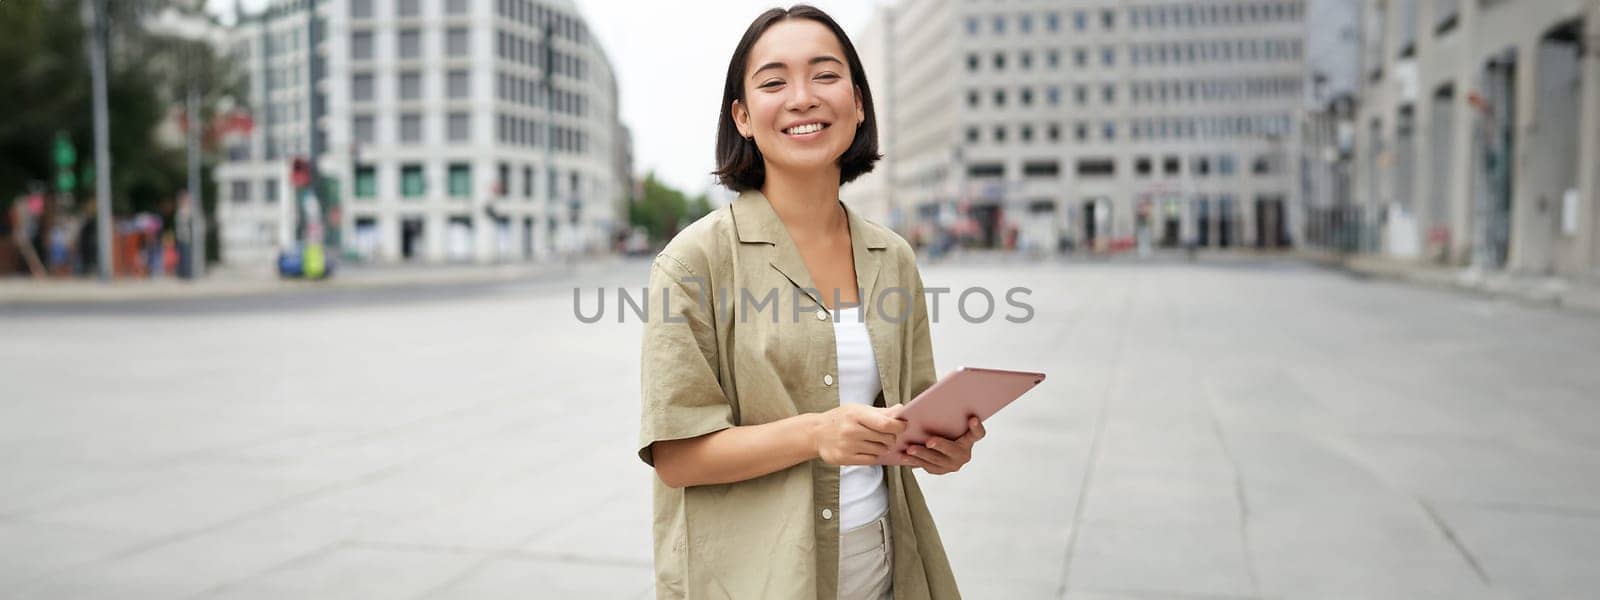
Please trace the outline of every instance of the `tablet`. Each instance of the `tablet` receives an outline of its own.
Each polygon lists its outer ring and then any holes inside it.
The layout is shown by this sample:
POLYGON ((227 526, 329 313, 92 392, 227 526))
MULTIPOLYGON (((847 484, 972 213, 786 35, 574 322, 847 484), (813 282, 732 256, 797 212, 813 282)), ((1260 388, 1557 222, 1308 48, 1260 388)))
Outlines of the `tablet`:
POLYGON ((898 418, 908 422, 907 429, 898 436, 892 448, 878 457, 877 465, 898 465, 905 458, 904 451, 909 445, 925 443, 930 437, 957 438, 967 433, 968 417, 975 416, 982 422, 1046 379, 1043 373, 964 367, 947 375, 906 404, 898 418))

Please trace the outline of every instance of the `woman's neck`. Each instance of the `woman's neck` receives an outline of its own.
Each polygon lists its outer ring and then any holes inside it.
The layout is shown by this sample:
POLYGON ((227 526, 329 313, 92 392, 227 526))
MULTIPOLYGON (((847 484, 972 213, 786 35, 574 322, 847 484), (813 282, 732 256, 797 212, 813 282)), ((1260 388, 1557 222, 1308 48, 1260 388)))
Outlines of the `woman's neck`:
POLYGON ((845 214, 839 203, 839 170, 834 168, 822 173, 789 174, 773 169, 767 169, 764 183, 761 190, 791 234, 802 241, 827 236, 845 226, 845 214))

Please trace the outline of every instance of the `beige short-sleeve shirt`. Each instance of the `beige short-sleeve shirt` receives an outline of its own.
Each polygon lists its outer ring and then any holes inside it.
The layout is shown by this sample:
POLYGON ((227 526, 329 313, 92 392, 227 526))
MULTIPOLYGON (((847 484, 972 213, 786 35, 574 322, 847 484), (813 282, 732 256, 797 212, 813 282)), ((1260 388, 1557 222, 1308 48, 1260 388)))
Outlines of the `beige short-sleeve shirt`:
MULTIPOLYGON (((832 313, 823 306, 794 243, 764 195, 752 190, 682 230, 653 261, 641 356, 642 401, 639 457, 650 465, 653 442, 696 437, 736 425, 753 425, 839 407, 832 313)), ((741 482, 674 489, 654 478, 654 522, 656 589, 659 598, 835 598, 838 573, 839 467, 815 459, 784 470, 741 482)), ((896 234, 846 208, 853 254, 869 337, 878 363, 882 390, 879 405, 902 404, 935 382, 926 303, 912 248, 896 234)), ((960 597, 933 519, 911 468, 885 467, 895 554, 893 590, 897 599, 960 597)))

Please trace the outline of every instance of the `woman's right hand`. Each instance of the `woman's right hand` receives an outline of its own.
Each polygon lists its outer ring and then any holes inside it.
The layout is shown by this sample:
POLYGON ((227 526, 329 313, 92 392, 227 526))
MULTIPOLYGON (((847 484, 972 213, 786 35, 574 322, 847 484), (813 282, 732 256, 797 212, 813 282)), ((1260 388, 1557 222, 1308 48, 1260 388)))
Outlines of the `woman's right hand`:
POLYGON ((855 404, 845 404, 820 414, 818 424, 813 433, 813 439, 819 458, 832 465, 873 465, 879 456, 890 449, 897 435, 905 430, 906 422, 896 418, 901 406, 881 408, 855 404))

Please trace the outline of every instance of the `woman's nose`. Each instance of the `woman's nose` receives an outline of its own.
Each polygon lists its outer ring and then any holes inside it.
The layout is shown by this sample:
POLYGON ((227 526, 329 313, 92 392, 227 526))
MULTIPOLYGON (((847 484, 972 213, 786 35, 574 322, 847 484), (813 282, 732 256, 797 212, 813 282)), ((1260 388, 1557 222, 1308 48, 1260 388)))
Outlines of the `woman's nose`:
POLYGON ((813 91, 810 82, 803 81, 789 87, 791 91, 786 107, 789 110, 797 112, 804 112, 816 107, 819 103, 818 97, 813 91))

